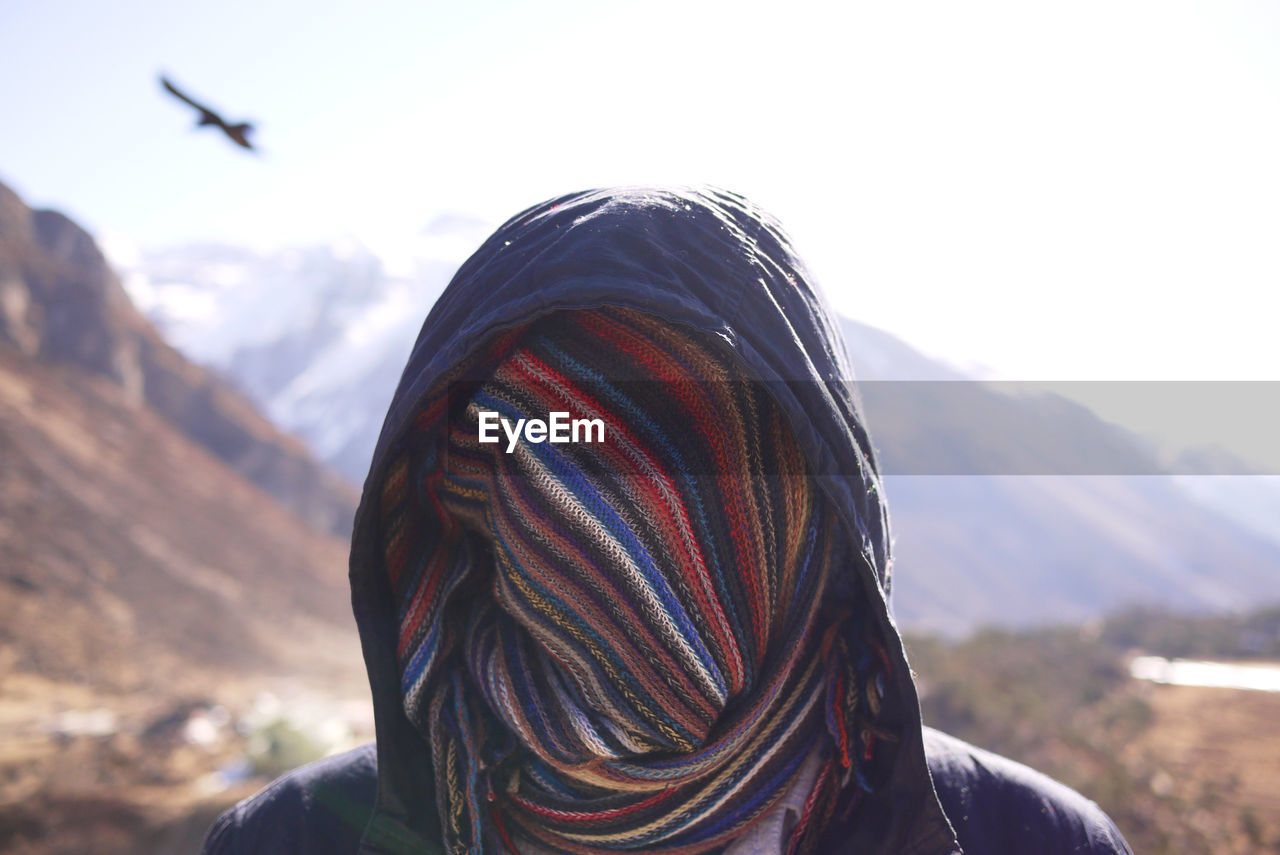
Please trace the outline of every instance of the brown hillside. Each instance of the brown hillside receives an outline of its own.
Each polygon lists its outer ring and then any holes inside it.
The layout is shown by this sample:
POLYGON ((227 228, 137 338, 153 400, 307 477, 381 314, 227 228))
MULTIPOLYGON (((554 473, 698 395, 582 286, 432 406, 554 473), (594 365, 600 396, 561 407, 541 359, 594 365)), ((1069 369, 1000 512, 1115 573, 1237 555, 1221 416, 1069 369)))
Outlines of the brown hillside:
POLYGON ((0 621, 0 644, 10 668, 113 690, 153 690, 206 683, 210 672, 274 672, 302 668, 317 673, 353 665, 354 632, 345 573, 346 542, 316 531, 152 412, 128 405, 119 387, 67 366, 37 364, 0 348, 0 621))
MULTIPOLYGON (((249 755, 253 743, 241 727, 266 690, 295 706, 300 692, 320 697, 331 711, 368 696, 345 578, 346 541, 316 531, 150 411, 129 405, 118 386, 68 366, 40 365, 0 347, 0 851, 33 855, 193 851, 215 811, 255 789, 276 769, 268 764, 241 785, 208 784, 215 771, 249 755), (209 743, 192 744, 188 726, 207 710, 229 712, 209 743)), ((321 749, 305 745, 285 765, 312 758, 321 749)))
POLYGON ((41 362, 72 365, 107 379, 122 390, 124 401, 149 408, 314 525, 344 535, 348 533, 358 494, 349 484, 314 460, 301 442, 280 432, 255 410, 248 400, 223 380, 193 364, 166 343, 132 304, 91 236, 60 212, 30 210, 13 191, 0 183, 0 343, 41 362))
POLYGON ((338 742, 366 739, 367 688, 346 581, 347 529, 356 491, 313 461, 298 442, 275 431, 238 393, 170 349, 133 309, 90 238, 62 215, 31 211, 0 185, 0 851, 32 855, 193 851, 216 810, 261 785, 264 777, 336 747, 312 734, 339 730, 338 742))

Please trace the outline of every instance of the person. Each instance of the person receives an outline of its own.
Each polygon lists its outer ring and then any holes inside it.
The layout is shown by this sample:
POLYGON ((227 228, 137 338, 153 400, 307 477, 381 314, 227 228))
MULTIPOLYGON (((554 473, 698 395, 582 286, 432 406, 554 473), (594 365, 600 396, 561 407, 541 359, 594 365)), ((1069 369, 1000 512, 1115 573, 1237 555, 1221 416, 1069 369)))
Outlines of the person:
POLYGON ((205 853, 605 853, 982 853, 1129 853, 1121 834, 1094 802, 1037 772, 926 727, 899 632, 890 615, 891 540, 882 484, 838 328, 778 224, 739 195, 711 189, 626 188, 575 193, 534 207, 509 220, 464 263, 427 317, 386 417, 357 515, 350 559, 352 599, 374 699, 376 743, 296 770, 220 816, 206 838, 205 853))

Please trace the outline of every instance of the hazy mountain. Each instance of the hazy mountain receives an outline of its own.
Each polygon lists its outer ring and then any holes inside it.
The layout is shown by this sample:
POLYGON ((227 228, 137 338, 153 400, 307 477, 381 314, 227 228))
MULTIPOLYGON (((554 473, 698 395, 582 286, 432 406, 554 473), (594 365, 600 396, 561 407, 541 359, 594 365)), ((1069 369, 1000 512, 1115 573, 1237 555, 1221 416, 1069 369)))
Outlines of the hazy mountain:
MULTIPOLYGON (((957 633, 986 622, 1025 624, 1085 619, 1131 603, 1156 603, 1186 609, 1231 609, 1280 596, 1280 547, 1190 494, 1176 479, 1150 476, 1161 469, 1147 442, 1101 420, 1081 404, 1056 396, 1013 396, 966 381, 959 396, 938 393, 964 376, 882 331, 847 320, 843 330, 862 384, 862 396, 886 473, 897 541, 896 610, 905 623, 957 633), (1029 475, 986 477, 937 473, 981 471, 993 459, 1029 475), (1053 476, 1075 471, 1117 473, 1113 476, 1053 476)), ((363 479, 384 413, 421 322, 457 264, 484 235, 478 223, 442 220, 426 232, 431 239, 452 237, 455 257, 428 256, 393 274, 374 252, 354 245, 265 254, 230 248, 186 247, 145 254, 127 278, 131 290, 183 351, 230 374, 283 426, 304 436, 322 456, 355 481, 363 479)))
POLYGON ((843 330, 862 383, 864 404, 886 477, 895 541, 895 612, 906 625, 959 633, 982 623, 1021 624, 1083 621, 1130 604, 1151 604, 1182 610, 1237 610, 1280 599, 1280 544, 1264 534, 1261 518, 1250 521, 1217 510, 1245 489, 1259 502, 1267 479, 1236 478, 1234 493, 1220 476, 1162 476, 1154 450, 1142 439, 1104 421, 1079 404, 1054 395, 1009 396, 996 386, 963 381, 955 394, 939 394, 933 381, 962 381, 962 375, 928 359, 887 333, 847 320, 843 330), (988 462, 1022 474, 984 475, 937 473, 981 471, 988 462), (1079 471, 1076 461, 1088 462, 1089 471, 1114 474, 1053 474, 1079 471), (1202 501, 1215 490, 1217 503, 1202 501))
POLYGON ((194 245, 144 253, 125 278, 130 294, 169 339, 191 358, 230 377, 280 426, 306 439, 315 452, 355 484, 363 481, 384 414, 423 320, 459 262, 487 233, 487 225, 465 217, 438 217, 398 259, 389 260, 354 241, 271 253, 217 245, 194 245))
POLYGON ((1199 502, 1213 508, 1273 542, 1280 544, 1280 475, 1214 475, 1210 476, 1180 476, 1176 479, 1180 487, 1199 502))

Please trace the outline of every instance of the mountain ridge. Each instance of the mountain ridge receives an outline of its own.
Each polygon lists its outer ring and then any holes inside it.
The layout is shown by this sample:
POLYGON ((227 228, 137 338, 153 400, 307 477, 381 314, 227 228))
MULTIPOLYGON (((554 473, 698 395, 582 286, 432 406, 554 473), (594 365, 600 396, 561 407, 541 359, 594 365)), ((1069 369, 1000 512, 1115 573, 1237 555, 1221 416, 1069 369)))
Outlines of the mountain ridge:
POLYGON ((106 378, 121 389, 128 404, 155 411, 315 526, 341 535, 348 533, 357 498, 356 490, 317 461, 303 441, 286 434, 259 414, 252 403, 225 380, 198 367, 169 345, 135 307, 90 234, 61 213, 29 209, 13 191, 0 183, 0 339, 28 358, 44 362, 69 364, 106 378))

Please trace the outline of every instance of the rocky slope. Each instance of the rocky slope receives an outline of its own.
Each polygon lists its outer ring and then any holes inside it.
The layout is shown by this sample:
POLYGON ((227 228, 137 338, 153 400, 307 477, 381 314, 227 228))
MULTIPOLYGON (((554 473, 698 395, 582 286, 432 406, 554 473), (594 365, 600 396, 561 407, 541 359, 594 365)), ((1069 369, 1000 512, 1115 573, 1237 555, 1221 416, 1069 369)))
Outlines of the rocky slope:
POLYGON ((132 304, 92 238, 70 219, 54 211, 32 211, 8 188, 0 184, 0 341, 24 356, 46 364, 66 364, 99 376, 115 384, 127 404, 153 411, 312 524, 343 535, 348 531, 357 496, 348 484, 315 461, 308 449, 260 416, 247 399, 224 380, 198 367, 167 344, 132 304))

